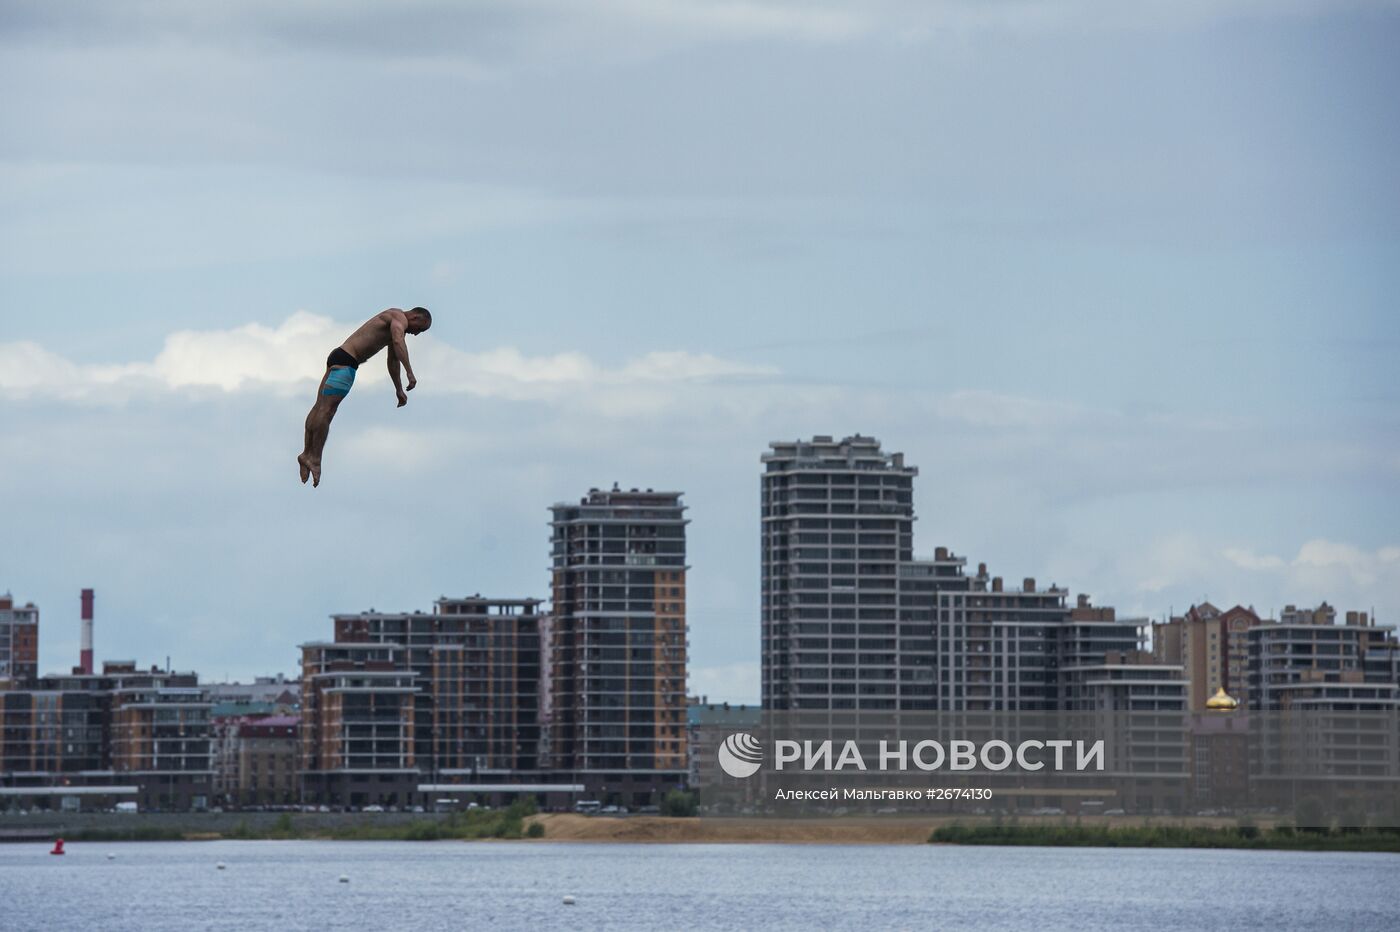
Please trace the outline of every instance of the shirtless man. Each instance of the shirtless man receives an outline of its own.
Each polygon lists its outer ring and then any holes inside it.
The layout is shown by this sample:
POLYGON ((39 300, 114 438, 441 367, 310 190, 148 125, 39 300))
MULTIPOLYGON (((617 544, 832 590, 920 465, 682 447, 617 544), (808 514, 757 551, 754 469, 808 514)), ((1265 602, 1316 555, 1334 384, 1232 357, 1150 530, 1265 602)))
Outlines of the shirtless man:
POLYGON ((328 355, 326 372, 318 388, 317 398, 307 417, 305 424, 304 450, 297 458, 302 484, 310 477, 314 487, 319 485, 322 455, 331 422, 340 403, 352 388, 358 366, 388 346, 388 371, 397 395, 399 408, 407 403, 407 393, 417 385, 405 342, 405 334, 420 334, 431 327, 431 315, 426 308, 416 307, 406 312, 397 308, 390 308, 368 320, 328 355), (409 380, 406 387, 401 384, 400 365, 409 380))

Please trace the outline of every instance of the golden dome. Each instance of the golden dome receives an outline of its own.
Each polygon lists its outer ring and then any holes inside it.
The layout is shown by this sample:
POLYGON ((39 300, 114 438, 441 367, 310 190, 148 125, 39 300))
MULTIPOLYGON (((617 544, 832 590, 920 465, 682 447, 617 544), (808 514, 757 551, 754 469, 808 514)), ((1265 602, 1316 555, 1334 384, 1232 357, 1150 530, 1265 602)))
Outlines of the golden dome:
POLYGON ((1206 702, 1207 709, 1218 711, 1229 711, 1238 708, 1238 701, 1227 694, 1222 686, 1218 688, 1217 693, 1206 702))

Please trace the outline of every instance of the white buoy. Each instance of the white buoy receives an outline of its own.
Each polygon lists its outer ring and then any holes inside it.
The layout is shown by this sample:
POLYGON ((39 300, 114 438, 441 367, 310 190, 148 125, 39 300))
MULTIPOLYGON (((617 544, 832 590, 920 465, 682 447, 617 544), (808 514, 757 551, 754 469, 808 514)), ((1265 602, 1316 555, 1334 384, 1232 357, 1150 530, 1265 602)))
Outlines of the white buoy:
POLYGON ((224 862, 217 862, 216 866, 218 870, 225 870, 226 866, 224 862))
POLYGON ((565 895, 563 898, 563 905, 575 905, 575 897, 571 895, 565 895))
POLYGON ((108 853, 106 856, 107 860, 114 860, 117 856, 113 853, 108 853))
POLYGON ((341 874, 339 878, 339 883, 349 883, 349 876, 341 874))

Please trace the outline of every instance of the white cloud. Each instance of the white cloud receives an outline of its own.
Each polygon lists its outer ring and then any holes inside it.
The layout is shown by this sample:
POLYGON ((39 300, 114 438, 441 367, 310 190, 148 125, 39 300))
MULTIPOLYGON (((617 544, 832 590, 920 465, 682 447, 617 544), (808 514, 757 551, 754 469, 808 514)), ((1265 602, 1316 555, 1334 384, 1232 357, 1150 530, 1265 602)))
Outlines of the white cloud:
POLYGON ((1257 554, 1246 548, 1226 548, 1221 552, 1225 558, 1235 565, 1243 569, 1258 571, 1273 570, 1281 568, 1287 565, 1285 561, 1277 556, 1257 554))
POLYGON ((962 421, 975 426, 1001 428, 1023 427, 1028 428, 1062 428, 1072 421, 1089 413, 1082 407, 1053 401, 1014 396, 984 390, 963 390, 952 393, 939 401, 938 410, 941 416, 962 421))
POLYGON ((1189 531, 1158 537, 1100 570, 1100 574, 1136 581, 1135 603, 1150 605, 1152 613, 1165 613, 1169 605, 1179 611, 1187 604, 1206 599, 1224 607, 1240 602, 1256 605, 1262 613, 1275 612, 1285 604, 1314 605, 1324 600, 1342 609, 1377 610, 1383 624, 1400 622, 1400 546, 1385 546, 1372 550, 1352 544, 1320 538, 1305 541, 1291 559, 1236 545, 1216 550, 1206 539, 1189 531))
POLYGON ((362 460, 374 468, 381 468, 407 475, 415 473, 443 457, 468 452, 473 446, 470 437, 463 432, 454 431, 408 430, 383 426, 373 426, 362 429, 349 431, 344 443, 345 451, 340 455, 362 460))
POLYGON ((1290 575, 1302 579, 1335 580, 1361 587, 1369 587, 1387 579, 1400 591, 1400 547, 1383 547, 1373 553, 1349 544, 1321 539, 1315 539, 1305 543, 1289 567, 1290 575))
MULTIPOLYGON (((219 390, 224 392, 269 391, 283 394, 307 389, 322 376, 325 356, 356 326, 300 310, 278 325, 247 324, 223 330, 181 331, 169 335, 153 361, 95 365, 78 364, 31 342, 0 343, 0 394, 9 398, 54 397, 72 401, 113 403, 139 391, 219 390)), ((422 386, 432 385, 432 391, 507 400, 576 403, 595 392, 599 410, 622 415, 655 408, 673 398, 671 389, 699 382, 775 375, 775 368, 725 360, 710 354, 681 351, 650 352, 612 368, 576 352, 531 356, 509 346, 472 353, 460 350, 426 335, 409 339, 409 350, 422 386)), ((371 384, 388 381, 382 353, 361 370, 360 379, 371 384)))
POLYGON ((333 336, 335 324, 329 319, 299 310, 276 328, 253 323, 226 330, 206 331, 181 331, 171 334, 149 368, 138 365, 130 368, 133 373, 148 373, 171 389, 195 386, 214 387, 229 391, 265 385, 281 385, 311 380, 320 375, 307 363, 319 357, 322 349, 339 343, 333 336))

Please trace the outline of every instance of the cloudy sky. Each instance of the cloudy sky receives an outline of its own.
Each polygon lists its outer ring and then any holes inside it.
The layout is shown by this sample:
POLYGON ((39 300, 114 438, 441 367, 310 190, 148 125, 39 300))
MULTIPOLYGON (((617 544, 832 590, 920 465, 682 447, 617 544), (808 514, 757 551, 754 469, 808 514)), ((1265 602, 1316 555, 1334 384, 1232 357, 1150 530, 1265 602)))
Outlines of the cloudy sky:
POLYGON ((1154 618, 1203 598, 1270 611, 1324 599, 1400 621, 1400 171, 1400 4, 1339 0, 868 2, 597 0, 142 2, 7 2, 0 6, 0 433, 0 588, 42 607, 41 666, 55 671, 76 662, 78 589, 98 589, 98 656, 174 664, 216 678, 296 671, 296 643, 329 635, 330 612, 427 608, 439 594, 547 595, 547 505, 611 483, 683 490, 690 508, 692 691, 738 701, 758 696, 758 459, 771 439, 866 432, 918 464, 916 549, 945 545, 1011 579, 1031 575, 1154 618), (303 419, 327 352, 370 313, 417 303, 434 309, 434 330, 409 342, 421 385, 401 411, 378 361, 369 364, 333 428, 320 490, 296 482, 303 419))

